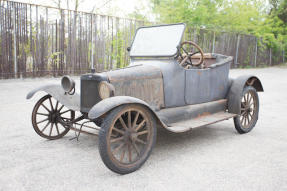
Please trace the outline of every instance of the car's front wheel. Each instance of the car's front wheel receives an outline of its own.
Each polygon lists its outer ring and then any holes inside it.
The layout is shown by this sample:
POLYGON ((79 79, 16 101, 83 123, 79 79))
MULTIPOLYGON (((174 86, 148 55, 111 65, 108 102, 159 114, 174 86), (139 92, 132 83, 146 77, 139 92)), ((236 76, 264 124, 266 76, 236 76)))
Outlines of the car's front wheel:
POLYGON ((111 170, 117 173, 121 174, 125 174, 130 173, 140 168, 145 162, 151 153, 153 147, 156 141, 156 122, 153 116, 148 109, 143 106, 135 104, 131 104, 129 105, 123 105, 116 108, 109 112, 107 116, 104 118, 99 135, 99 149, 100 155, 105 165, 111 170))
POLYGON ((70 129, 64 126, 59 122, 62 121, 69 122, 73 120, 75 116, 75 111, 71 110, 67 108, 58 101, 55 99, 50 95, 46 95, 39 100, 34 107, 32 114, 32 123, 33 127, 37 134, 44 138, 48 139, 53 140, 61 138, 67 134, 68 133, 70 129))
POLYGON ((247 133, 251 131, 257 123, 259 111, 259 98, 257 92, 255 88, 251 86, 246 86, 243 91, 242 93, 241 102, 241 114, 235 117, 234 120, 235 127, 237 131, 241 134, 247 133))

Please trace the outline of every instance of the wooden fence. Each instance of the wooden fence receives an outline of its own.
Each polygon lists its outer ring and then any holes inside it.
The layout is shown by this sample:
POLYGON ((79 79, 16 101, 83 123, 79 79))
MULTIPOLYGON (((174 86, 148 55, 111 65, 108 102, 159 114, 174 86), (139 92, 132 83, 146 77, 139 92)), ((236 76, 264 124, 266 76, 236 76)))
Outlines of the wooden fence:
MULTIPOLYGON (((16 2, 4 0, 0 0, 0 79, 26 77, 36 77, 49 75, 58 76, 66 74, 81 74, 90 71, 90 68, 95 68, 96 71, 100 71, 123 67, 129 64, 129 57, 126 49, 130 44, 136 28, 145 25, 150 25, 151 23, 130 19, 82 12, 77 12, 70 10, 16 2)), ((241 35, 232 33, 218 32, 188 27, 184 39, 196 41, 203 48, 205 52, 214 52, 234 56, 234 63, 233 67, 241 67, 267 65, 274 65, 284 62, 284 52, 283 48, 274 50, 262 45, 261 40, 253 36, 247 35, 241 35)))
POLYGON ((220 53, 221 54, 232 56, 234 57, 234 61, 231 67, 234 68, 259 67, 270 66, 281 64, 285 62, 286 52, 286 45, 282 44, 277 44, 272 48, 263 42, 262 38, 258 38, 255 36, 245 34, 241 34, 226 32, 222 32, 214 31, 203 29, 193 28, 189 27, 185 35, 185 39, 191 40, 195 42, 200 46, 201 46, 204 52, 220 53))

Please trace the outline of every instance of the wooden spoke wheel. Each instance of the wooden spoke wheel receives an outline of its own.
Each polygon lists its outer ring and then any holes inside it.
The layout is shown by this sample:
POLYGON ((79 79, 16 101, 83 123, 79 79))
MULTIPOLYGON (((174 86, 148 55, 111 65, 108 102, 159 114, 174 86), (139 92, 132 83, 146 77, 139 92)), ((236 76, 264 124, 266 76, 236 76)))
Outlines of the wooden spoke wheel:
POLYGON ((108 168, 117 173, 121 174, 125 174, 130 173, 136 170, 142 166, 149 156, 154 145, 156 140, 156 123, 154 118, 152 114, 145 107, 138 105, 132 104, 134 105, 124 105, 116 108, 109 113, 105 118, 102 125, 101 130, 99 134, 99 149, 101 157, 104 163, 108 168))
POLYGON ((255 89, 251 86, 248 86, 244 88, 241 100, 241 114, 238 116, 234 118, 234 122, 236 130, 241 134, 249 132, 253 129, 258 119, 259 107, 259 100, 258 95, 255 89))
POLYGON ((36 132, 36 133, 42 137, 53 140, 58 139, 62 137, 67 134, 70 129, 66 127, 63 126, 59 121, 61 120, 65 122, 72 121, 70 120, 74 119, 75 112, 67 108, 56 100, 51 97, 51 95, 47 95, 43 97, 36 103, 36 104, 33 110, 32 115, 32 123, 33 127, 36 132))

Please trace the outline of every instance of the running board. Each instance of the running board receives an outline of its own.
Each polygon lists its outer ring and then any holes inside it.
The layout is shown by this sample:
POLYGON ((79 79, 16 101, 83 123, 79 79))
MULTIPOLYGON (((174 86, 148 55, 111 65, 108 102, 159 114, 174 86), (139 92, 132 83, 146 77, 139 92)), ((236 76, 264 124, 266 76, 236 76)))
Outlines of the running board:
POLYGON ((220 111, 220 112, 205 115, 194 118, 189 120, 181 121, 169 124, 168 125, 166 128, 167 129, 170 131, 177 133, 180 133, 192 130, 194 128, 205 126, 221 121, 226 120, 230 118, 234 117, 238 114, 227 113, 229 112, 220 111))

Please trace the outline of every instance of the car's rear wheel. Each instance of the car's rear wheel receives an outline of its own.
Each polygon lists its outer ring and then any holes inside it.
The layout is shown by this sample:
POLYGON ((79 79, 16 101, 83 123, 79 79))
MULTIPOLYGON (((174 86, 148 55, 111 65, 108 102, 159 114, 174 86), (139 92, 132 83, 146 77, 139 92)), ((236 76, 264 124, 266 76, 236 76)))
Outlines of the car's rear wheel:
POLYGON ((121 174, 125 174, 130 173, 140 168, 145 162, 151 153, 153 147, 156 141, 156 122, 153 115, 150 112, 150 111, 143 106, 135 104, 131 104, 129 105, 123 105, 116 108, 109 112, 103 121, 99 135, 99 149, 101 157, 105 165, 111 170, 117 173, 121 174))
POLYGON ((52 140, 61 138, 65 135, 67 134, 70 129, 66 127, 65 127, 59 122, 60 120, 66 122, 70 122, 73 118, 74 120, 75 112, 67 108, 59 102, 51 97, 51 95, 46 95, 39 100, 34 107, 32 114, 32 123, 33 127, 37 134, 44 138, 52 140))
POLYGON ((235 127, 238 132, 238 133, 242 134, 250 132, 254 127, 256 124, 258 119, 259 109, 259 98, 257 92, 255 88, 251 86, 246 86, 243 91, 242 93, 241 102, 241 114, 235 117, 234 120, 235 127))

